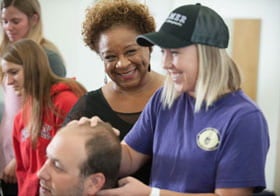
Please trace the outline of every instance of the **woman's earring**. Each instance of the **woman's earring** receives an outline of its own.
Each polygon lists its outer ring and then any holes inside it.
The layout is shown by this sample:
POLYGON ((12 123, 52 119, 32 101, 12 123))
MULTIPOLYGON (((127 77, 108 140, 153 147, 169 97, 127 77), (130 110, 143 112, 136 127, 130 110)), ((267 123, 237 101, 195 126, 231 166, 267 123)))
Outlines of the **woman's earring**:
POLYGON ((149 64, 148 68, 148 72, 152 71, 151 70, 151 65, 149 64))
POLYGON ((104 80, 104 84, 107 84, 108 82, 107 75, 105 74, 104 80))

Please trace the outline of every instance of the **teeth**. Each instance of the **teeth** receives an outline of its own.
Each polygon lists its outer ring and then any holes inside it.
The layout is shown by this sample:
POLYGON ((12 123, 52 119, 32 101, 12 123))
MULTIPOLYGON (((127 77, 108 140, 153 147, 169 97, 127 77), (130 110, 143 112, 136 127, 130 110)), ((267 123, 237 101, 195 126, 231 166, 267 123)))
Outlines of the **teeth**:
POLYGON ((180 78, 181 74, 177 73, 174 73, 170 74, 172 79, 175 80, 179 78, 180 78))
POLYGON ((128 75, 131 75, 134 71, 134 70, 124 73, 119 74, 121 75, 126 76, 128 75))

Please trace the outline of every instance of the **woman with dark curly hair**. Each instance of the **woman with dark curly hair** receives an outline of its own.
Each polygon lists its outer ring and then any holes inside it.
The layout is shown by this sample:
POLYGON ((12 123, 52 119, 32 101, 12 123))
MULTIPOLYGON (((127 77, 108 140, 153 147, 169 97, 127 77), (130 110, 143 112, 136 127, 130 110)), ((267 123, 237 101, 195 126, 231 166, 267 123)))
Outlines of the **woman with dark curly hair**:
MULTIPOLYGON (((103 120, 112 124, 112 126, 120 130, 120 138, 121 140, 132 127, 138 118, 147 102, 156 90, 163 84, 164 78, 162 75, 151 70, 150 60, 152 48, 139 46, 136 42, 136 37, 141 34, 155 31, 155 22, 153 17, 150 13, 147 6, 132 0, 101 0, 94 4, 86 10, 86 14, 82 33, 85 43, 88 46, 99 55, 104 63, 104 68, 106 73, 110 78, 110 82, 105 81, 105 85, 98 89, 90 92, 80 99, 68 115, 65 122, 66 123, 74 119, 79 119, 84 116, 87 117, 98 116, 103 120)), ((149 166, 144 167, 137 171, 134 176, 147 184, 149 181, 149 166)))

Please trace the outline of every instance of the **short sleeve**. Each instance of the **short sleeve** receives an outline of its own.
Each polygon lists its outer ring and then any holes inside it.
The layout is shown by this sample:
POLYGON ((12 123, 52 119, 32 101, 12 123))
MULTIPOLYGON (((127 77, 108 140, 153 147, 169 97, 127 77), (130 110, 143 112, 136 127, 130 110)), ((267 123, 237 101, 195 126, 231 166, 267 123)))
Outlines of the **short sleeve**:
POLYGON ((124 139, 125 142, 131 147, 135 150, 144 154, 151 155, 152 155, 153 149, 154 135, 155 131, 155 127, 158 122, 157 113, 158 115, 160 108, 161 110, 160 92, 162 91, 157 91, 152 97, 149 101, 138 119, 132 128, 128 133, 124 139))
POLYGON ((268 129, 267 124, 261 112, 259 111, 256 111, 242 115, 238 118, 235 123, 230 129, 224 143, 222 144, 220 152, 218 156, 218 162, 219 162, 217 170, 216 187, 225 187, 232 186, 232 182, 236 184, 236 187, 249 185, 247 186, 254 186, 256 190, 262 190, 265 186, 265 172, 264 170, 265 166, 266 156, 269 146, 269 142, 268 129))

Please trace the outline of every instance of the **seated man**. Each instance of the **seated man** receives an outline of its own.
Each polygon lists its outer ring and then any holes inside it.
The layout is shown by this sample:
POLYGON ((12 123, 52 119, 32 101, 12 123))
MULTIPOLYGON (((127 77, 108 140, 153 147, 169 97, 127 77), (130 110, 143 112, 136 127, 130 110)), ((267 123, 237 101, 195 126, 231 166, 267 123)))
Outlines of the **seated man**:
POLYGON ((78 124, 77 121, 72 121, 66 126, 62 128, 54 137, 47 148, 47 159, 44 165, 38 172, 38 176, 40 180, 40 195, 95 195, 95 193, 101 189, 110 188, 117 186, 117 179, 120 165, 121 153, 120 141, 109 124, 100 122, 95 126, 91 127, 89 123, 78 124))

